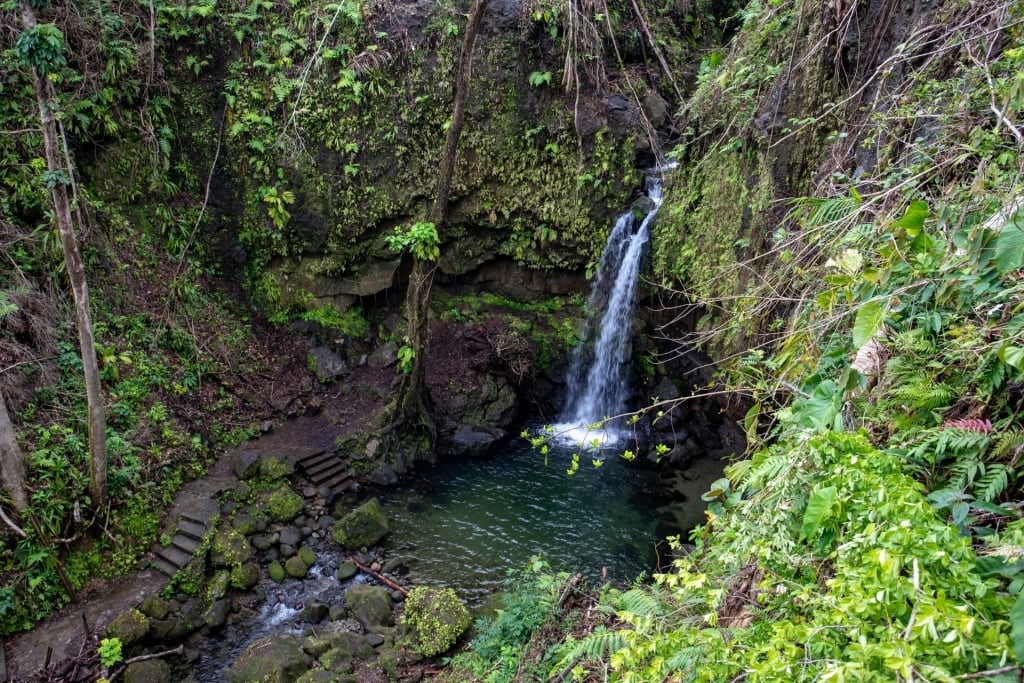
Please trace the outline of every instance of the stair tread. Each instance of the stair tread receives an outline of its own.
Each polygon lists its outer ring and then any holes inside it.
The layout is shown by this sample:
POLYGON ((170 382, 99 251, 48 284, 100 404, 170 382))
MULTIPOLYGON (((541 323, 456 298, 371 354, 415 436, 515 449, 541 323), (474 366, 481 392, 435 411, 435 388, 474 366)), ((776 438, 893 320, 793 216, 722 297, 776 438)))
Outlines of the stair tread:
POLYGON ((333 477, 320 482, 320 485, 326 486, 334 491, 338 491, 339 487, 343 490, 352 486, 352 476, 350 472, 344 471, 333 477), (347 484, 346 486, 342 486, 342 484, 347 484))
POLYGON ((156 555, 179 568, 187 564, 192 557, 192 554, 176 546, 173 545, 161 548, 156 551, 156 555))
POLYGON ((295 457, 294 462, 298 464, 304 464, 310 461, 318 459, 323 456, 328 456, 332 454, 327 451, 321 450, 311 451, 295 457))
POLYGON ((193 520, 183 518, 178 521, 178 533, 194 539, 198 541, 201 541, 206 532, 207 528, 205 524, 202 524, 193 520))
POLYGON ((173 576, 177 571, 179 567, 159 556, 156 556, 150 560, 150 564, 156 569, 169 576, 173 576))
POLYGON ((339 460, 332 463, 329 463, 322 467, 315 470, 306 470, 307 477, 316 481, 328 478, 337 472, 347 469, 347 464, 346 462, 339 460))
POLYGON ((187 553, 191 556, 199 545, 199 541, 191 537, 179 534, 172 539, 171 547, 176 547, 187 553))

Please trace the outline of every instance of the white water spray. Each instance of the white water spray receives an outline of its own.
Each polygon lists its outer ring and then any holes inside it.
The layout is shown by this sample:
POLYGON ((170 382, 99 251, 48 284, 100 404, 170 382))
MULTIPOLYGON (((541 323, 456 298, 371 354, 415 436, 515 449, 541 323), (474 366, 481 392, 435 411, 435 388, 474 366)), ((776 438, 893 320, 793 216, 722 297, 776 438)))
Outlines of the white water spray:
POLYGON ((602 254, 587 306, 588 317, 567 378, 568 398, 561 423, 553 427, 552 432, 556 437, 586 446, 612 444, 618 439, 619 433, 613 421, 607 420, 623 413, 629 393, 628 371, 631 346, 634 300, 644 248, 649 239, 649 230, 662 201, 662 186, 660 176, 648 176, 647 193, 652 205, 639 224, 632 210, 623 213, 616 221, 602 254))

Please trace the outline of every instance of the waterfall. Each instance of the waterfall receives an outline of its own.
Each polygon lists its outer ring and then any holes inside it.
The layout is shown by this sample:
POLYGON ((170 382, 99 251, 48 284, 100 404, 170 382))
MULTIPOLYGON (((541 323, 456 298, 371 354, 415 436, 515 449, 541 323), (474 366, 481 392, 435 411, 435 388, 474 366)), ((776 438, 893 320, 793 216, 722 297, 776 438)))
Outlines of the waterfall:
POLYGON ((629 393, 628 375, 633 319, 634 298, 644 247, 648 241, 650 226, 661 204, 662 188, 660 176, 651 175, 646 178, 646 191, 651 206, 639 222, 631 209, 619 216, 610 234, 600 260, 587 305, 587 318, 567 376, 568 394, 566 406, 561 417, 562 424, 556 426, 553 432, 578 443, 591 443, 594 439, 603 444, 616 440, 616 431, 611 423, 594 428, 594 424, 624 412, 629 393))

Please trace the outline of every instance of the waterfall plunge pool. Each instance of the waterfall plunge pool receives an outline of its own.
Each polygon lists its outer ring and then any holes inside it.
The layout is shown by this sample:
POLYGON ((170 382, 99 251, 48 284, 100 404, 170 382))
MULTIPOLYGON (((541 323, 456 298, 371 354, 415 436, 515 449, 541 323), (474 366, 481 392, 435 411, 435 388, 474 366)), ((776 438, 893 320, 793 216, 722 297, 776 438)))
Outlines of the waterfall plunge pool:
MULTIPOLYGON (((605 579, 625 584, 653 571, 659 559, 667 560, 666 536, 681 533, 679 503, 669 504, 659 483, 657 471, 632 465, 608 451, 600 467, 594 467, 587 452, 581 452, 578 473, 567 475, 573 450, 554 444, 546 456, 535 451, 525 439, 516 439, 493 457, 443 462, 433 468, 417 470, 415 482, 381 493, 379 497, 392 529, 382 545, 392 554, 402 557, 409 569, 408 584, 450 586, 473 606, 479 606, 501 586, 509 571, 526 567, 535 555, 544 558, 554 569, 581 573, 590 583, 599 584, 605 579)), ((699 498, 687 507, 704 508, 699 498)))

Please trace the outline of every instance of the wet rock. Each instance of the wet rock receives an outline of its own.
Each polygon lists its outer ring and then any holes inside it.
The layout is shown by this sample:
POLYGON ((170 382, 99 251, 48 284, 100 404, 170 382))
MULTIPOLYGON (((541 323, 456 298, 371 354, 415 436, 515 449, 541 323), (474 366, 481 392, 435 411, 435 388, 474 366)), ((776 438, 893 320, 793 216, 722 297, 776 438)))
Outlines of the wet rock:
POLYGON ((251 544, 258 550, 265 551, 271 548, 275 543, 275 537, 271 534, 257 534, 252 536, 250 540, 251 544))
POLYGON ((210 560, 214 567, 228 567, 241 564, 251 559, 252 555, 252 547, 246 537, 236 529, 221 529, 215 535, 211 544, 210 560))
POLYGON ((460 425, 454 434, 439 445, 444 455, 459 457, 477 457, 485 455, 490 452, 493 447, 506 437, 507 433, 501 429, 478 425, 460 425))
POLYGON ((346 591, 345 598, 346 603, 353 616, 368 630, 379 627, 393 625, 392 608, 392 601, 387 591, 383 588, 366 584, 352 586, 346 591))
POLYGON ((370 633, 365 636, 366 642, 373 647, 378 647, 385 642, 385 638, 381 635, 374 633, 370 633))
POLYGON ((307 575, 309 567, 300 557, 294 556, 287 560, 284 566, 285 571, 290 577, 302 579, 307 575))
POLYGON ((318 624, 324 620, 329 614, 329 608, 325 603, 314 601, 308 601, 303 608, 299 616, 302 621, 313 624, 318 624))
POLYGON ((150 620, 148 636, 153 641, 171 644, 181 641, 190 633, 190 629, 186 626, 182 620, 175 618, 170 618, 166 619, 154 619, 150 620))
POLYGON ((382 368, 389 367, 397 361, 398 347, 396 343, 388 341, 381 345, 370 354, 367 359, 367 363, 370 367, 377 368, 382 368))
POLYGON ((327 383, 348 373, 349 369, 345 359, 326 346, 320 346, 309 350, 307 358, 310 366, 320 383, 327 383))
POLYGON ((336 543, 346 548, 356 548, 372 546, 382 539, 388 532, 389 528, 387 520, 377 499, 373 498, 354 510, 335 524, 332 531, 332 535, 336 543))
POLYGON ((279 583, 283 581, 286 575, 285 569, 281 563, 277 561, 272 561, 268 567, 268 573, 271 579, 276 582, 279 583))
POLYGON ((123 676, 125 683, 170 683, 172 679, 170 665, 165 661, 161 659, 152 659, 139 662, 134 662, 126 668, 123 676))
POLYGON ((234 528, 244 535, 249 536, 253 534, 257 531, 256 520, 248 513, 243 512, 236 515, 233 521, 234 528))
POLYGON ((347 611, 347 606, 341 604, 330 605, 329 614, 329 619, 333 622, 342 620, 346 617, 347 611))
POLYGON ((260 572, 259 565, 254 561, 249 561, 232 569, 230 578, 232 586, 240 590, 247 591, 256 587, 260 579, 260 572))
POLYGON ((309 568, 316 564, 317 558, 315 553, 309 547, 301 547, 298 552, 298 556, 309 568))
POLYGON ((290 683, 309 670, 313 659, 303 652, 297 639, 286 636, 272 636, 254 641, 231 665, 228 676, 230 683, 249 683, 256 681, 271 683, 290 683))
POLYGON ((120 614, 111 621, 107 628, 106 637, 119 639, 124 647, 135 643, 146 637, 149 631, 149 620, 140 610, 132 608, 120 614))
POLYGON ((230 609, 230 601, 226 599, 219 599, 212 602, 206 613, 204 620, 206 625, 215 630, 223 627, 226 622, 230 609))
POLYGON ((290 558, 296 555, 296 549, 294 545, 288 544, 282 544, 279 548, 280 555, 284 558, 290 558))
POLYGON ((285 545, 298 546, 301 541, 301 535, 299 530, 293 526, 288 526, 281 530, 279 537, 279 542, 285 545))
POLYGON ((138 608, 140 612, 153 619, 165 619, 171 609, 171 604, 167 601, 155 596, 148 596, 140 603, 138 608))
POLYGON ((407 570, 403 559, 399 557, 393 557, 385 562, 383 565, 383 572, 387 574, 397 574, 402 573, 407 570))

